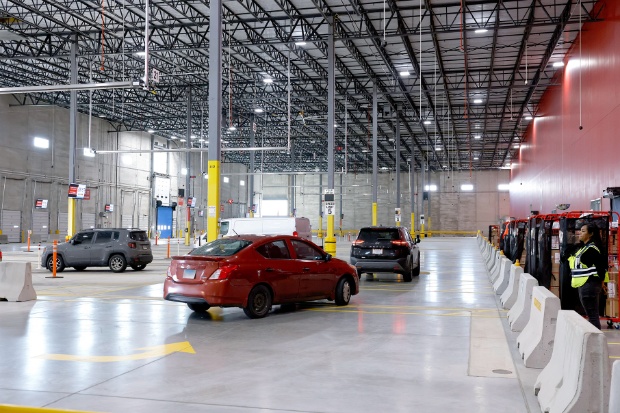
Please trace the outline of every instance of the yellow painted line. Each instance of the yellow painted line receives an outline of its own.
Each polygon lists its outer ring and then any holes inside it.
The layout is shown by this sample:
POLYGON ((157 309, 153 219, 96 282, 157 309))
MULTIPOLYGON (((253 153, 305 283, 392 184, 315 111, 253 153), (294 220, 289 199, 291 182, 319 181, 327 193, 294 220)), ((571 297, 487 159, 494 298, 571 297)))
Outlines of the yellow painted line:
MULTIPOLYGON (((454 293, 477 294, 495 294, 494 291, 485 292, 481 291, 474 291, 452 290, 432 290, 424 289, 423 292, 444 293, 454 293)), ((419 291, 414 289, 382 288, 366 288, 362 287, 359 291, 388 291, 392 292, 413 291, 419 291)))
POLYGON ((43 408, 39 407, 28 407, 12 405, 0 405, 0 413, 46 413, 44 412, 51 413, 66 413, 70 412, 74 413, 76 412, 89 413, 86 411, 69 410, 59 409, 43 408))
POLYGON ((111 362, 130 361, 154 358, 168 355, 177 352, 181 352, 195 354, 195 351, 189 342, 185 341, 157 346, 147 347, 136 349, 139 350, 144 350, 143 352, 129 355, 111 356, 84 356, 64 354, 46 354, 35 357, 37 358, 50 360, 67 361, 98 362, 111 362))
POLYGON ((609 342, 606 344, 611 345, 620 345, 620 342, 609 342))
POLYGON ((609 358, 614 359, 620 359, 620 356, 609 356, 609 358))
POLYGON ((431 316, 450 316, 465 317, 488 318, 504 318, 498 315, 492 316, 479 315, 465 311, 459 313, 449 313, 445 314, 412 312, 394 311, 390 312, 386 311, 367 311, 363 309, 340 310, 334 309, 305 308, 301 310, 313 311, 317 312, 352 313, 359 313, 377 315, 382 315, 380 314, 389 315, 408 315, 431 316))

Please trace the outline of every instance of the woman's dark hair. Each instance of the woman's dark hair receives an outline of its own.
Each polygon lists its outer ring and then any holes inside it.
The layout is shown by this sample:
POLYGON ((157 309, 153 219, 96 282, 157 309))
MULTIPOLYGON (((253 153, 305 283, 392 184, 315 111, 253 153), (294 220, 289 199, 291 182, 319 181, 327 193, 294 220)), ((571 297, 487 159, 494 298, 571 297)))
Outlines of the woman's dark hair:
POLYGON ((599 251, 602 247, 602 242, 600 234, 600 231, 597 225, 593 223, 587 223, 587 224, 582 225, 587 227, 587 232, 591 235, 590 242, 593 242, 599 249, 599 251))

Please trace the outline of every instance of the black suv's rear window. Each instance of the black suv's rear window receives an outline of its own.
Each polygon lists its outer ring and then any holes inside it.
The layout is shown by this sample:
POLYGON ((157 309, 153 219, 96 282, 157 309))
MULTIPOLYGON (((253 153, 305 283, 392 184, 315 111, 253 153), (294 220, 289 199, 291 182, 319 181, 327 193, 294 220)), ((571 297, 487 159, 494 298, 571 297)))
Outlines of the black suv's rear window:
POLYGON ((396 240, 400 240, 400 235, 398 229, 386 229, 362 228, 357 239, 365 242, 388 241, 396 240))
POLYGON ((148 241, 148 237, 145 231, 133 231, 129 233, 130 240, 131 239, 137 241, 148 241))

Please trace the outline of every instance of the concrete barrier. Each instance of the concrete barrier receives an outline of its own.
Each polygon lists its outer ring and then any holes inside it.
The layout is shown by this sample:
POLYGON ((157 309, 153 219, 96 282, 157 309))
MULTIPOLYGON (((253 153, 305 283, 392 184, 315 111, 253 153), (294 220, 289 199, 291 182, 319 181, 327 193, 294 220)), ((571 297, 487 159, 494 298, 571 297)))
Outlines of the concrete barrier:
POLYGON ((36 300, 37 296, 32 284, 31 262, 0 262, 0 299, 8 301, 23 301, 36 300))
POLYGON ((608 412, 610 391, 610 371, 606 337, 602 332, 593 326, 581 316, 572 310, 561 310, 558 314, 558 319, 554 342, 554 348, 550 361, 537 378, 534 388, 542 412, 585 413, 604 413, 608 412))
POLYGON ((497 278, 493 282, 493 287, 496 293, 496 294, 500 295, 504 292, 508 285, 510 270, 513 265, 511 261, 507 258, 503 257, 502 260, 502 264, 498 273, 497 278))
POLYGON ((519 282, 521 274, 523 274, 523 268, 519 266, 512 265, 510 269, 509 279, 508 284, 506 289, 500 298, 500 302, 505 309, 510 309, 515 303, 517 299, 518 295, 519 282))
POLYGON ((495 250, 492 254, 492 256, 489 269, 489 278, 492 279, 494 278, 494 275, 499 268, 500 263, 501 263, 500 259, 502 256, 499 251, 500 250, 495 250))
POLYGON ((517 347, 526 367, 531 368, 544 368, 550 360, 553 349, 557 322, 557 317, 561 307, 559 298, 544 287, 533 287, 529 321, 517 339, 517 347))
POLYGON ((499 253, 498 254, 493 267, 490 272, 490 279, 492 284, 494 283, 498 276, 499 276, 501 267, 502 261, 505 258, 503 254, 499 253))
POLYGON ((620 360, 616 360, 612 365, 611 382, 610 389, 614 389, 611 391, 609 405, 609 413, 620 413, 620 360))
POLYGON ((508 320, 512 331, 522 331, 529 321, 533 287, 538 286, 537 280, 528 273, 523 273, 520 278, 518 290, 518 296, 515 304, 508 313, 508 320))

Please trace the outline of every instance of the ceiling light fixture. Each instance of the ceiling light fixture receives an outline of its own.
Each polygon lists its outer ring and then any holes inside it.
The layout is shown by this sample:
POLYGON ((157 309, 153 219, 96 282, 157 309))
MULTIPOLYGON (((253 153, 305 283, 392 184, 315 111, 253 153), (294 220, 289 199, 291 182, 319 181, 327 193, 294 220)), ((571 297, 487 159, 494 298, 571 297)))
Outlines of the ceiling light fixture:
POLYGON ((478 140, 482 138, 482 136, 480 135, 474 135, 474 139, 478 140))
POLYGON ((271 78, 264 78, 263 81, 264 83, 269 84, 273 83, 273 79, 271 78))
POLYGON ((305 46, 306 44, 306 42, 304 41, 299 41, 295 42, 295 45, 300 46, 305 46))
POLYGON ((474 99, 473 102, 475 104, 479 104, 483 103, 483 100, 481 99, 474 99))
POLYGON ((233 125, 232 125, 227 129, 230 131, 235 131, 236 129, 237 128, 233 125))
POLYGON ((553 62, 553 67, 559 68, 557 67, 563 67, 565 65, 563 61, 553 62))
POLYGON ((531 120, 534 118, 530 115, 527 115, 525 118, 525 120, 531 120))
POLYGON ((429 120, 425 120, 423 123, 426 125, 430 125, 431 123, 431 121, 429 120))
POLYGON ((149 129, 147 132, 151 134, 155 132, 153 129, 149 129))
POLYGON ((261 108, 255 108, 254 111, 256 113, 263 113, 264 110, 261 108))
POLYGON ((475 32, 476 34, 480 34, 488 32, 488 29, 482 28, 478 28, 480 29, 476 29, 475 32))
POLYGON ((399 72, 400 76, 402 77, 406 77, 410 75, 410 72, 406 70, 404 71, 399 72))

